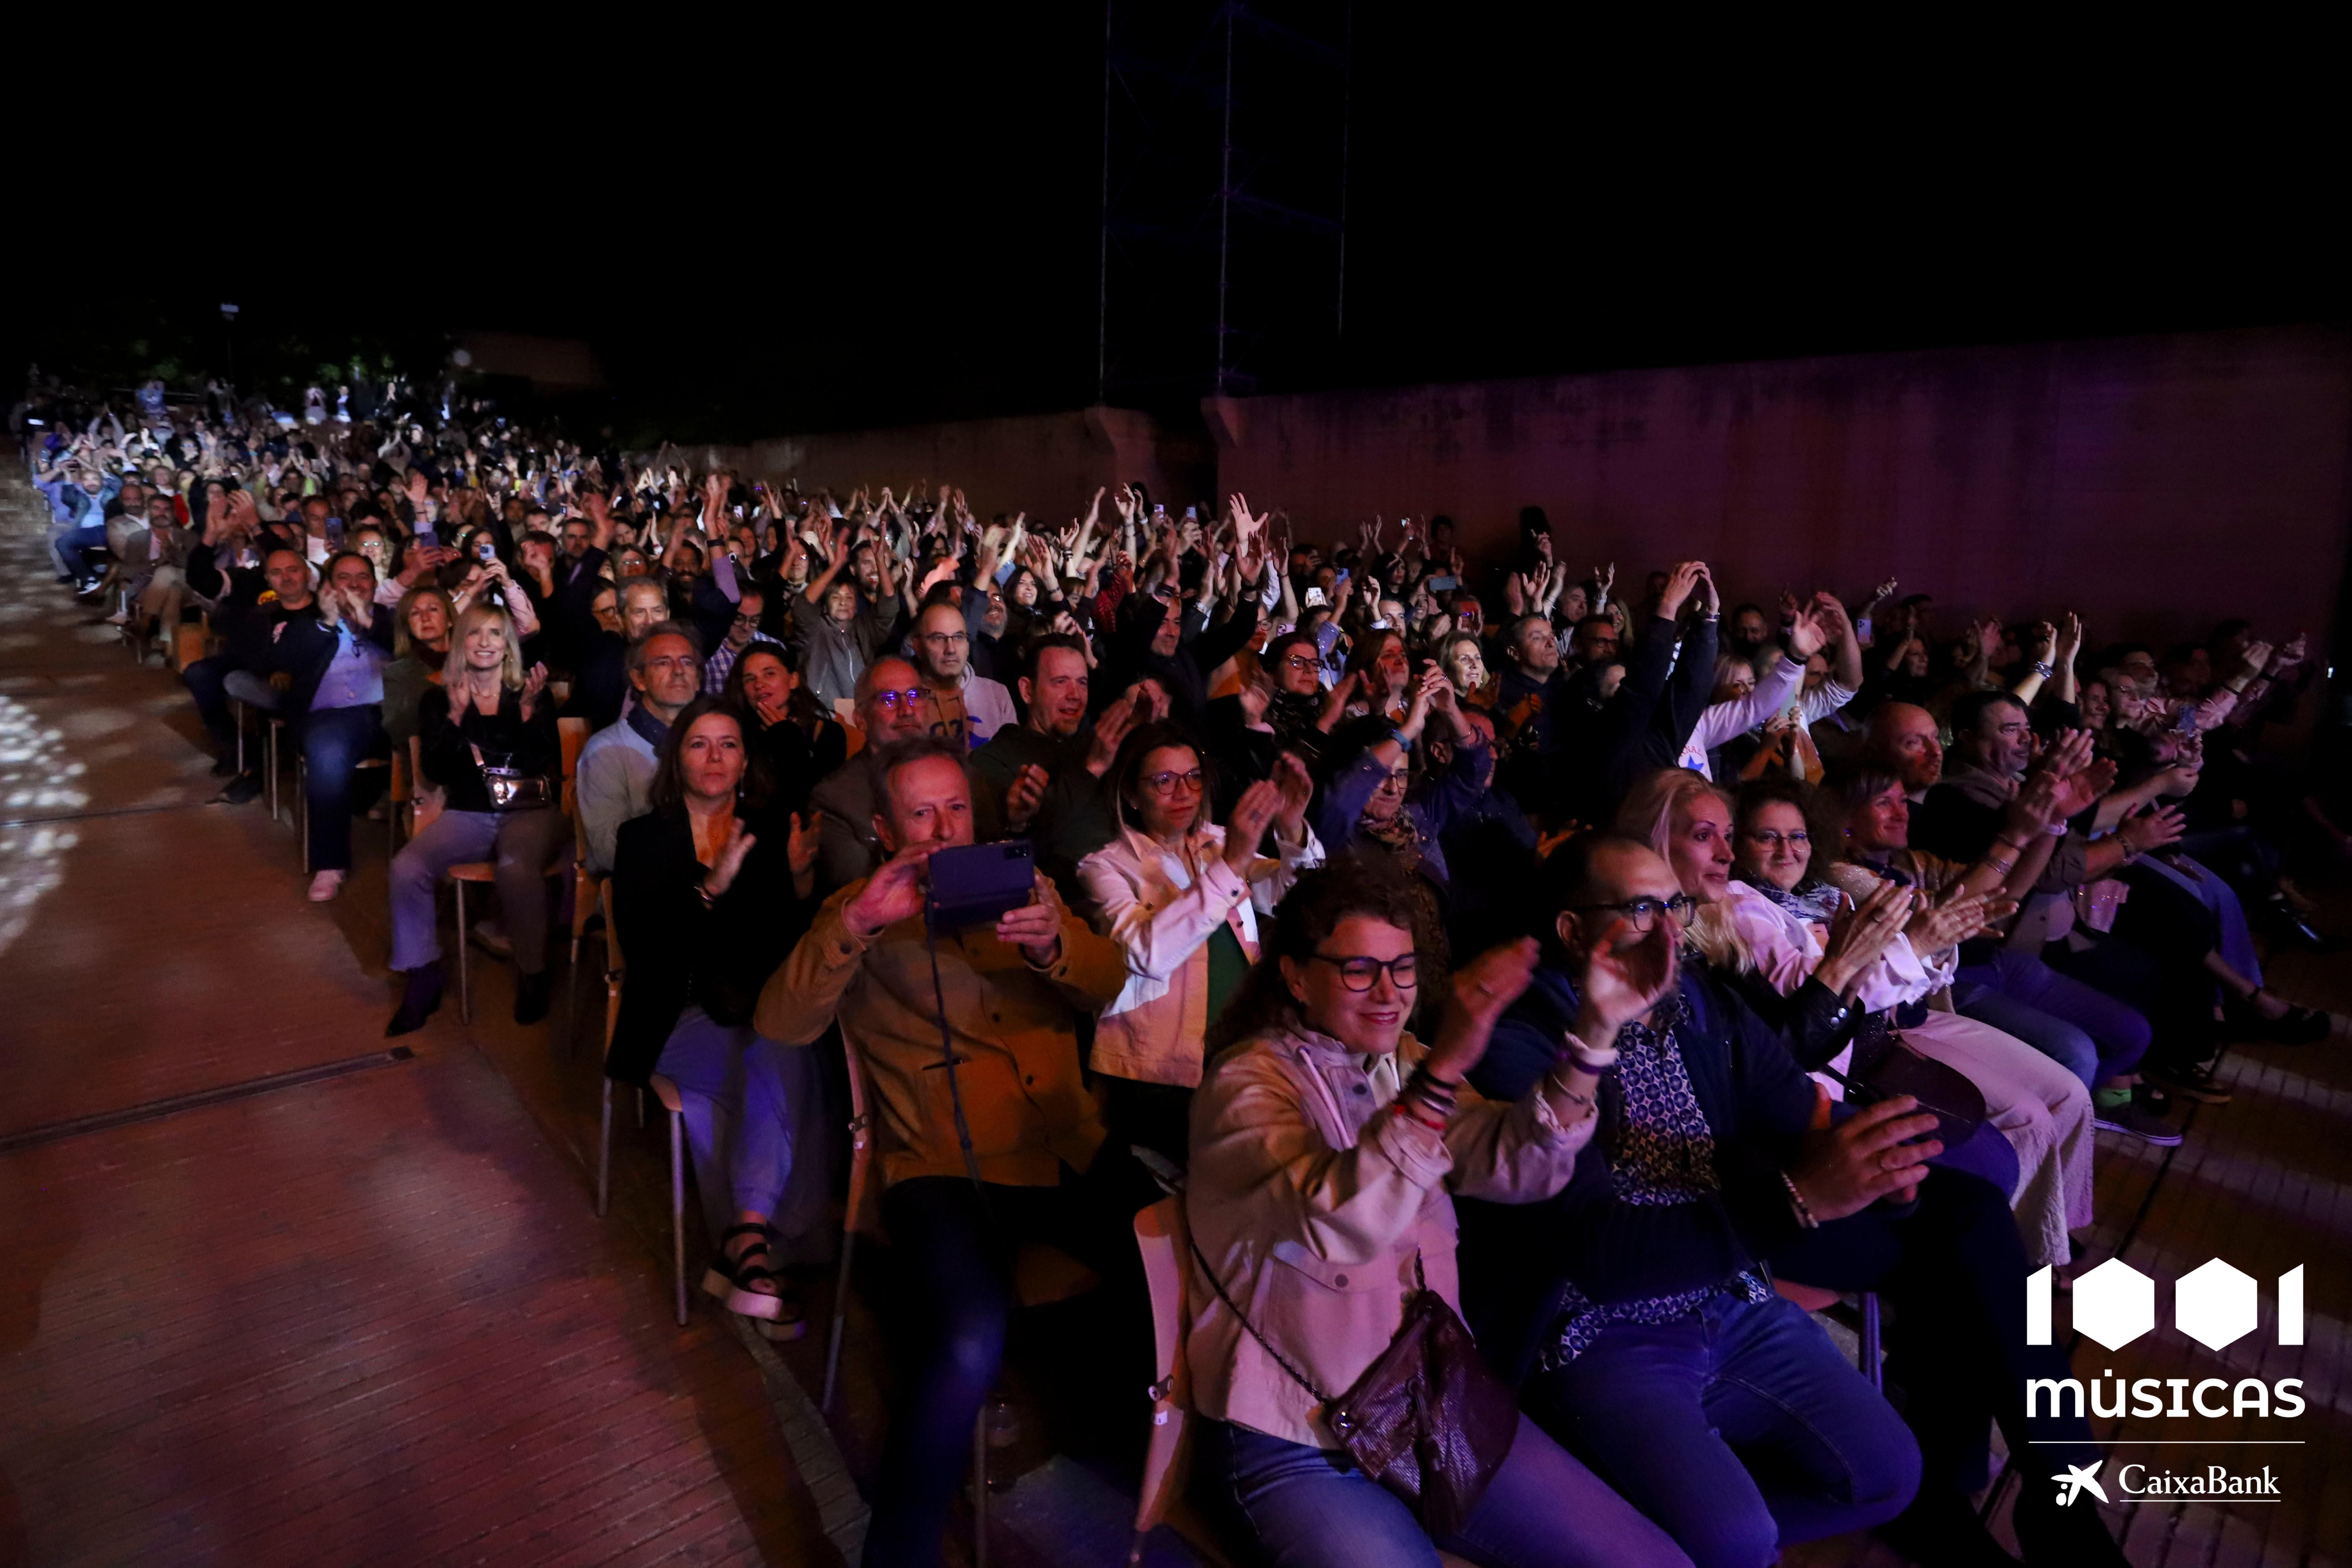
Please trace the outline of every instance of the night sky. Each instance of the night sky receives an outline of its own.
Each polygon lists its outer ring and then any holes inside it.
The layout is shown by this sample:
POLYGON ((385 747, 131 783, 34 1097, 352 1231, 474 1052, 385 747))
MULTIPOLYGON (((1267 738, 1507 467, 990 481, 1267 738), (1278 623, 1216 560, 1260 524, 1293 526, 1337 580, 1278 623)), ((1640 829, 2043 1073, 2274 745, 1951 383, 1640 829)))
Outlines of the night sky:
MULTIPOLYGON (((1087 5, 795 15, 764 31, 625 33, 553 40, 456 37, 393 68, 250 77, 232 121, 165 155, 95 161, 60 148, 35 263, 39 305, 16 329, 44 365, 120 364, 125 343, 165 345, 193 363, 212 363, 221 300, 236 300, 249 363, 269 344, 404 343, 474 326, 591 340, 613 381, 607 415, 687 436, 747 436, 1068 406, 1093 400, 1102 175, 1103 12, 1087 5)), ((1536 25, 1518 8, 1357 7, 1349 67, 1347 331, 1321 331, 1330 299, 1260 309, 1280 326, 1243 356, 1268 390, 2185 329, 2347 317, 2341 93, 2297 74, 2328 52, 2315 37, 2159 40, 2174 58, 2133 58, 2136 41, 1980 35, 1694 40, 1536 25)), ((1325 94, 1286 90, 1277 50, 1240 74, 1241 130, 1261 146, 1310 150, 1336 132, 1325 94)), ((1339 3, 1265 8, 1336 44, 1347 35, 1339 3)), ((1205 347, 1182 313, 1213 293, 1213 258, 1200 264, 1198 298, 1161 311, 1205 347)), ((1182 405, 1199 388, 1168 385, 1125 400, 1182 405)), ((1215 146, 1201 135, 1199 202, 1207 203, 1215 146)))

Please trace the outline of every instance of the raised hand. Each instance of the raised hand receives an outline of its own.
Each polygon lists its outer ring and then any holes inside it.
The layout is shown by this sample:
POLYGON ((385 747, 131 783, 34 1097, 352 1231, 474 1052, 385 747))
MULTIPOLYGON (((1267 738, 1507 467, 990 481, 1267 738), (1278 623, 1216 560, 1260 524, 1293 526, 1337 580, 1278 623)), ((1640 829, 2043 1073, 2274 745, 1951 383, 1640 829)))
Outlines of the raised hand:
POLYGON ((1659 918, 1649 931, 1625 945, 1620 941, 1631 929, 1622 915, 1612 920, 1587 953, 1580 981, 1581 1003, 1574 1032, 1588 1044, 1600 1047, 1612 1046, 1622 1026, 1644 1016, 1675 987, 1675 942, 1680 939, 1668 920, 1659 918))
POLYGON ((858 893, 843 905, 842 915, 851 931, 862 937, 872 938, 887 929, 921 913, 924 903, 923 881, 929 857, 942 846, 933 840, 904 847, 877 869, 858 893))
POLYGON ((1440 1079, 1458 1083, 1485 1056, 1494 1026, 1503 1012, 1527 990, 1536 968, 1539 951, 1534 938, 1522 938, 1488 950, 1454 973, 1450 1000, 1425 1068, 1440 1079))
MULTIPOLYGON (((1039 968, 1050 967, 1059 956, 1061 939, 1061 912, 1055 905, 1033 893, 1033 901, 1006 912, 999 921, 994 931, 1000 941, 1020 949, 1029 963, 1039 968)), ((1042 890, 1046 885, 1043 871, 1036 874, 1036 887, 1042 890)))
MULTIPOLYGON (((729 835, 714 864, 703 878, 702 887, 712 900, 722 896, 731 886, 751 849, 757 842, 756 836, 747 831, 740 817, 730 825, 729 835)), ((797 818, 795 818, 795 837, 797 837, 797 818)))
POLYGON ((1006 826, 1015 833, 1025 832, 1040 808, 1045 793, 1050 783, 1050 776, 1046 770, 1035 764, 1028 764, 1022 767, 1007 792, 1004 811, 1006 826))
POLYGON ((1302 761, 1291 752, 1278 753, 1271 781, 1282 797, 1277 817, 1282 840, 1294 845, 1304 844, 1307 832, 1307 812, 1313 797, 1313 778, 1302 761))
POLYGON ((522 718, 528 720, 533 717, 537 701, 546 687, 549 679, 547 668, 543 662, 534 664, 527 674, 520 702, 522 718))
POLYGON ((804 899, 813 894, 814 868, 819 856, 824 813, 813 810, 804 820, 799 813, 792 815, 787 850, 788 862, 794 880, 796 895, 804 899))
POLYGON ((2144 854, 2176 844, 2185 833, 2185 813, 2178 805, 2147 808, 2126 819, 2116 829, 2116 836, 2134 855, 2144 854))
POLYGON ((1282 805, 1282 793, 1271 780, 1257 780, 1245 788, 1233 808, 1226 822, 1223 858, 1232 870, 1245 877, 1249 866, 1255 858, 1266 830, 1282 805))
POLYGON ((1815 610, 1801 608, 1797 611, 1790 623, 1787 637, 1788 649, 1790 657, 1801 663, 1827 645, 1829 635, 1819 614, 1815 610))
MULTIPOLYGON (((1676 563, 1673 568, 1656 613, 1662 619, 1675 620, 1702 581, 1705 568, 1703 563, 1692 561, 1676 563)), ((1608 590, 1605 579, 1601 597, 1602 604, 1606 604, 1608 590)), ((1594 614, 1602 613, 1601 604, 1591 606, 1594 614)), ((1613 564, 1610 569, 1613 575, 1613 564)))
POLYGON ((1098 778, 1108 772, 1127 733, 1144 719, 1139 715, 1139 707, 1149 707, 1139 682, 1109 704, 1097 716, 1090 741, 1087 766, 1098 778))
POLYGON ((1976 935, 1988 922, 1992 909, 2008 904, 2008 900, 1990 901, 1984 894, 1947 898, 1943 903, 1923 902, 1905 925, 1902 931, 1915 952, 1923 957, 1944 952, 1976 935))

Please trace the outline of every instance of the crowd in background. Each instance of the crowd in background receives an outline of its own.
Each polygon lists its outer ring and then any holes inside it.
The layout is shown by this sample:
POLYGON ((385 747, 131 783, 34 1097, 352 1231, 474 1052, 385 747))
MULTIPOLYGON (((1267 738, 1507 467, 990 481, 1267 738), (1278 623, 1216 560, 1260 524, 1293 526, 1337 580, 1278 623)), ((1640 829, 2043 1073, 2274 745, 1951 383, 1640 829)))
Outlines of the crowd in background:
MULTIPOLYGON (((1196 1499, 1241 1561, 1425 1563, 1432 1536, 1488 1563, 1765 1563, 1787 1542, 1872 1527, 1922 1563, 2011 1562, 1974 1519, 1990 1432, 2095 1458, 2084 1421, 2022 1404, 2026 1377, 2067 1375, 2018 1317, 2026 1274, 2079 1268, 2101 1138, 2179 1143, 2179 1102, 2229 1098, 2214 1064, 2232 1040, 2320 1045, 2333 1021, 2265 987, 2264 953, 2315 942, 2292 874, 2352 841, 2263 752, 2314 675, 2300 632, 2231 619, 2170 646, 2101 642, 2061 605, 2029 623, 1954 619, 1912 584, 1740 600, 1696 560, 1620 577, 1530 507, 1505 559, 1466 562, 1444 515, 1313 523, 1252 504, 1107 487, 1080 517, 977 512, 961 489, 911 474, 844 493, 516 426, 476 405, 362 381, 283 412, 213 387, 200 404, 33 387, 13 422, 51 517, 57 577, 142 639, 204 628, 183 673, 232 805, 263 793, 258 723, 279 718, 302 759, 311 900, 342 895, 358 816, 399 813, 410 828, 389 869, 395 1035, 423 1026, 445 988, 436 886, 460 862, 491 862, 520 1023, 549 1013, 551 938, 582 871, 605 880, 626 979, 607 1073, 679 1085, 713 1239, 713 1293, 776 1333, 801 1320, 783 1254, 827 1213, 824 1051, 871 1085, 888 1232, 928 1306, 906 1344, 866 1560, 931 1563, 1002 1353, 1016 1244, 1042 1237, 1081 1256, 1150 1339, 1129 1225, 1139 1207, 1181 1191, 1196 1274, 1189 1331, 1196 1499), (1428 1300, 1461 1315, 1522 1411, 1451 1515, 1381 1485, 1335 1412, 1428 1300), (926 904, 934 856, 1003 839, 1031 847, 1026 901, 957 924, 926 904), (1843 1358, 1781 1282, 1885 1299, 1892 1404, 1843 1358), (561 721, 589 732, 567 771, 561 721)), ((2033 1485, 2017 1507, 2027 1562, 2121 1562, 2089 1510, 2061 1511, 2033 1485)))

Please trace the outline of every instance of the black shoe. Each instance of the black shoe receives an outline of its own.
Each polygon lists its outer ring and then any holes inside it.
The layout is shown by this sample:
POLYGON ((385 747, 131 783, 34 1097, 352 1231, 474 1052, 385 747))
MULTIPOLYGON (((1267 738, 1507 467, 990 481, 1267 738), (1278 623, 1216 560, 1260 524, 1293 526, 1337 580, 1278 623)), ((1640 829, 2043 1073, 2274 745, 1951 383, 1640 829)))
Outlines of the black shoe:
POLYGON ((247 804, 259 796, 264 791, 264 784, 257 773, 248 771, 238 774, 215 797, 217 802, 233 805, 247 804))
POLYGON ((2222 1104, 2231 1102, 2231 1091, 2218 1081, 2212 1063, 2179 1066, 2143 1064, 2143 1075, 2159 1080, 2176 1096, 2206 1104, 2222 1104))
POLYGON ((218 758, 211 770, 213 776, 225 778, 233 777, 239 772, 233 753, 218 758))
POLYGON ((2018 1560, 2004 1550, 1984 1527, 1966 1498, 1953 1493, 1922 1494, 1901 1514, 1875 1531, 1884 1542, 1925 1568, 2019 1568, 2018 1560))
POLYGON ((441 1004, 444 985, 440 963, 436 960, 408 973, 402 1004, 384 1030, 386 1038, 400 1036, 418 1030, 441 1004))
POLYGON ((2292 1005, 2284 1015, 2273 1019, 2250 1009, 2246 1016, 2233 1022, 2231 1032, 2238 1039, 2297 1045, 2311 1044, 2328 1038, 2333 1031, 2333 1016, 2326 1011, 2292 1005))
POLYGON ((2021 1488, 2011 1518, 2025 1563, 2037 1568, 2123 1568, 2128 1562, 2088 1493, 2078 1494, 2070 1503, 2059 1505, 2053 1479, 2038 1478, 2031 1470, 2021 1477, 2021 1488))
POLYGON ((513 1010, 514 1020, 520 1025, 536 1024, 546 1017, 550 1010, 551 993, 551 974, 545 970, 536 973, 519 973, 513 1010))

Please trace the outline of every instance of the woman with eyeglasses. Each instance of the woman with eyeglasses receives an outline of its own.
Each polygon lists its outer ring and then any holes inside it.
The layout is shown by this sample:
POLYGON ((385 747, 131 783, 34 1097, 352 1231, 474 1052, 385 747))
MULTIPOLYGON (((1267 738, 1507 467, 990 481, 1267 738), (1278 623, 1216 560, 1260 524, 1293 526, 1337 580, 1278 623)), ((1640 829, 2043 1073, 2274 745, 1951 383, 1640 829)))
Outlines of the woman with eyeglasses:
MULTIPOLYGON (((1412 1509, 1350 1462, 1323 1397, 1350 1388, 1391 1345, 1419 1280, 1457 1309, 1454 1194, 1522 1205, 1549 1198, 1567 1184, 1593 1130, 1594 1076, 1609 1058, 1590 1047, 1648 1005, 1637 964, 1603 953, 1587 978, 1593 1008, 1582 1037, 1553 1037, 1551 1064, 1517 1100, 1486 1100, 1462 1080, 1484 1054, 1498 1015, 1528 987, 1537 945, 1527 939, 1489 952, 1456 973, 1433 1044, 1404 1028, 1428 971, 1416 940, 1418 900, 1394 867, 1352 860, 1304 872, 1274 915, 1268 949, 1209 1038, 1214 1056, 1196 1103, 1185 1206, 1197 1282, 1186 1356, 1197 1423, 1192 1495, 1239 1561, 1334 1568, 1420 1568, 1435 1558, 1412 1509)), ((1525 1417, 1461 1531, 1436 1543, 1500 1568, 1580 1564, 1627 1568, 1689 1563, 1669 1538, 1525 1417)))
POLYGON ((1446 960, 1445 935, 1451 903, 1450 875, 1441 839, 1458 819, 1473 812, 1489 777, 1490 751, 1484 733, 1464 716, 1445 673, 1432 667, 1421 676, 1402 721, 1334 775, 1321 800, 1316 825, 1318 835, 1333 856, 1347 848, 1391 863, 1406 873, 1422 900, 1433 943, 1433 960, 1442 967, 1446 960), (1423 773, 1416 788, 1410 754, 1433 721, 1451 734, 1452 762, 1444 770, 1423 773))
POLYGON ((1078 871, 1097 929, 1118 942, 1127 955, 1129 978, 1098 1023, 1091 1060, 1107 1087, 1107 1115, 1114 1133, 1181 1170, 1187 1157, 1190 1104, 1202 1075, 1206 1034, 1259 956, 1259 918, 1271 913, 1302 869, 1322 863, 1322 848, 1305 821, 1312 784, 1297 758, 1282 755, 1274 778, 1247 784, 1222 826, 1208 820, 1209 779, 1201 753, 1179 726, 1158 721, 1139 727, 1123 742, 1109 775, 1120 826, 1118 837, 1080 862, 1078 871), (1260 855, 1268 826, 1274 829, 1274 856, 1260 855))
MULTIPOLYGON (((1999 1185, 2011 1199, 2032 1266, 2067 1264, 2069 1227, 2088 1224, 2092 1142, 2089 1099, 2079 1080, 2020 1040, 1926 1003, 1948 983, 1956 945, 2008 910, 1967 889, 1939 904, 1916 897, 1906 884, 1867 885, 1858 909, 1849 896, 1806 884, 1811 842, 1791 843, 1803 814, 1761 790, 1754 798, 1755 816, 1744 816, 1752 867, 1788 903, 1733 879, 1732 811, 1727 796, 1707 782, 1676 771, 1652 775, 1628 798, 1618 825, 1655 842, 1699 907, 1691 925, 1692 946, 1762 1014, 1790 1035, 1808 1069, 1847 1067, 1853 1040, 1895 1027, 1907 1046, 1966 1077, 1984 1098, 1987 1124, 2007 1143, 2010 1160, 1974 1136, 1942 1160, 1999 1185), (1778 847, 1759 847, 1753 837, 1767 821, 1777 825, 1778 847), (1774 1009, 1773 996, 1789 998, 1789 1007, 1774 1009)), ((1844 1095, 1834 1076, 1822 1079, 1833 1100, 1844 1095)))

